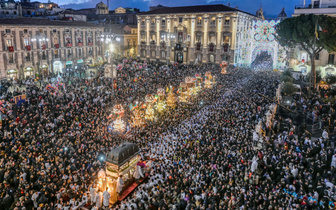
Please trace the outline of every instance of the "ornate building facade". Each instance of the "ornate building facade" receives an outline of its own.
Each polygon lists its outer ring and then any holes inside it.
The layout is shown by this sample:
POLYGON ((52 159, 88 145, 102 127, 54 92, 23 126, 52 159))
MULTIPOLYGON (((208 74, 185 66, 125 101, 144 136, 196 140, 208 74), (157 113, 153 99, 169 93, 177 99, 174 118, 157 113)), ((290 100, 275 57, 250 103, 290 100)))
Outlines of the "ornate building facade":
POLYGON ((138 57, 145 59, 184 63, 219 63, 225 60, 232 64, 236 63, 239 58, 240 54, 246 46, 240 44, 254 20, 259 19, 255 16, 231 7, 220 4, 218 5, 208 5, 181 7, 163 7, 147 12, 138 14, 137 18, 138 30, 138 57))
POLYGON ((23 78, 29 76, 47 75, 51 72, 63 72, 65 68, 75 68, 75 66, 88 65, 92 65, 103 62, 102 53, 104 49, 100 41, 100 37, 104 29, 102 27, 84 22, 60 21, 52 21, 47 19, 31 18, 19 18, 15 19, 0 19, 0 31, 1 35, 0 44, 0 78, 12 77, 19 78, 23 78))

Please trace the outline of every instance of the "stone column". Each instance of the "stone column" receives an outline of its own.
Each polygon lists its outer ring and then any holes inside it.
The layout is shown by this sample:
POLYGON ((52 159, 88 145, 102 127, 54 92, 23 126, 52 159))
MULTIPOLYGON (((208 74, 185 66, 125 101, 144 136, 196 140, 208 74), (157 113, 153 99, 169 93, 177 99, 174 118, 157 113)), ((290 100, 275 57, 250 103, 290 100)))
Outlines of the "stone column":
POLYGON ((170 38, 174 31, 171 30, 171 17, 169 16, 167 16, 166 21, 167 26, 167 30, 168 34, 167 33, 168 38, 167 53, 168 61, 166 62, 171 62, 171 60, 174 60, 174 55, 171 51, 171 38, 170 38))
POLYGON ((223 17, 222 15, 218 15, 217 18, 217 33, 216 50, 216 63, 221 63, 222 60, 221 53, 222 46, 221 43, 222 36, 223 17))
POLYGON ((137 17, 137 22, 138 20, 137 24, 137 28, 138 34, 137 33, 138 39, 138 44, 137 42, 138 48, 137 57, 140 57, 141 56, 140 51, 141 37, 141 32, 140 34, 141 28, 141 18, 139 17, 137 17))
POLYGON ((160 18, 158 15, 156 18, 156 59, 160 59, 161 55, 160 57, 160 39, 161 41, 160 36, 160 18))
POLYGON ((208 31, 209 17, 210 16, 206 15, 204 16, 203 17, 203 30, 204 34, 203 45, 203 56, 202 60, 203 63, 207 63, 209 59, 208 58, 208 49, 209 45, 208 47, 209 42, 208 37, 208 31))
POLYGON ((189 60, 190 62, 194 62, 195 60, 195 26, 196 16, 194 15, 192 15, 190 19, 190 40, 191 38, 190 42, 189 53, 189 58, 190 58, 189 60))
POLYGON ((145 20, 146 22, 146 58, 149 58, 150 56, 150 17, 147 16, 145 20))

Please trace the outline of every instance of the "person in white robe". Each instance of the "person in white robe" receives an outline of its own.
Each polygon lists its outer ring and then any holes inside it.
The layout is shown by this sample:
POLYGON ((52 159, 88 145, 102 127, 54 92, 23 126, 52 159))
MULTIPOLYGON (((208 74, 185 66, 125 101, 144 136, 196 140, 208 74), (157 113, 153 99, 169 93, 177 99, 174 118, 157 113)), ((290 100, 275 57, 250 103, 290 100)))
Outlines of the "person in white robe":
POLYGON ((102 192, 101 194, 100 189, 97 194, 95 199, 96 203, 96 206, 98 209, 101 208, 102 204, 102 192))
POLYGON ((95 203, 96 194, 96 190, 93 185, 92 185, 90 189, 91 203, 95 203))
POLYGON ((117 192, 119 195, 122 190, 124 183, 123 179, 122 179, 120 175, 117 180, 117 192))
POLYGON ((332 167, 336 168, 336 154, 332 156, 332 158, 331 167, 332 167))
POLYGON ((103 192, 103 203, 104 207, 108 207, 109 205, 109 201, 111 196, 110 195, 109 190, 108 192, 108 187, 106 187, 106 191, 103 192))

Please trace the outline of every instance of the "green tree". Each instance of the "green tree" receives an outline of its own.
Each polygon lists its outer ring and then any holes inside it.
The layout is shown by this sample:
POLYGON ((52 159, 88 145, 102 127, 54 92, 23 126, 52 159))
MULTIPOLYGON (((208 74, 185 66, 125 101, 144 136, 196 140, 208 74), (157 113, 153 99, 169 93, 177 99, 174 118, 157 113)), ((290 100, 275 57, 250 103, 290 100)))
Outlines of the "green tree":
POLYGON ((281 90, 284 94, 289 95, 291 95, 298 90, 297 89, 293 84, 294 83, 289 82, 285 82, 283 86, 282 85, 282 90, 281 90))
POLYGON ((301 15, 293 18, 289 18, 284 20, 277 25, 276 30, 276 37, 278 41, 282 46, 293 47, 299 46, 309 55, 311 63, 311 75, 313 84, 313 88, 316 89, 316 77, 315 60, 315 56, 324 49, 331 51, 336 51, 336 19, 332 17, 324 15, 316 15, 310 14, 308 15, 301 15), (318 38, 316 38, 316 29, 319 29, 318 25, 324 30, 322 31, 317 30, 318 38))
POLYGON ((328 75, 326 78, 326 82, 331 85, 331 84, 335 84, 336 82, 336 76, 334 75, 328 75))
POLYGON ((283 71, 281 75, 281 80, 284 82, 293 82, 292 72, 291 71, 287 69, 288 70, 283 71))

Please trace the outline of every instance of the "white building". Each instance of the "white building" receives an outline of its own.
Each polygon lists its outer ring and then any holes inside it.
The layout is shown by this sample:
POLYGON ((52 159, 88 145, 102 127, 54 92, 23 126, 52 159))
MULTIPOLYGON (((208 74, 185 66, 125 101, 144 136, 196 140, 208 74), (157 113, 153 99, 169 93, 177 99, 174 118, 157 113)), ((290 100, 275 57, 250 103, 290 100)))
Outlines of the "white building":
MULTIPOLYGON (((310 4, 305 0, 303 5, 296 6, 294 12, 293 17, 297 16, 301 14, 306 14, 327 15, 336 17, 336 0, 311 0, 310 4)), ((330 74, 336 74, 335 57, 335 53, 330 53, 326 50, 322 50, 318 55, 317 53, 315 60, 316 70, 321 72, 321 76, 324 77, 330 74)), ((297 47, 297 48, 293 49, 291 53, 290 66, 292 68, 296 71, 301 71, 304 75, 311 71, 310 59, 307 53, 301 48, 297 47)))
POLYGON ((46 76, 51 72, 61 72, 66 68, 74 68, 75 66, 95 64, 104 61, 102 56, 103 48, 100 38, 103 31, 103 27, 84 22, 70 21, 52 21, 47 19, 35 18, 16 18, 14 19, 0 19, 0 31, 1 35, 0 44, 0 78, 12 77, 17 78, 22 78, 27 76, 42 75, 46 76))
POLYGON ((220 4, 216 5, 205 5, 181 7, 161 7, 151 11, 138 14, 138 56, 142 59, 158 60, 171 62, 190 63, 220 63, 225 60, 233 64, 238 62, 242 54, 246 53, 246 46, 241 45, 243 38, 244 40, 253 20, 259 19, 255 16, 243 11, 220 4))

